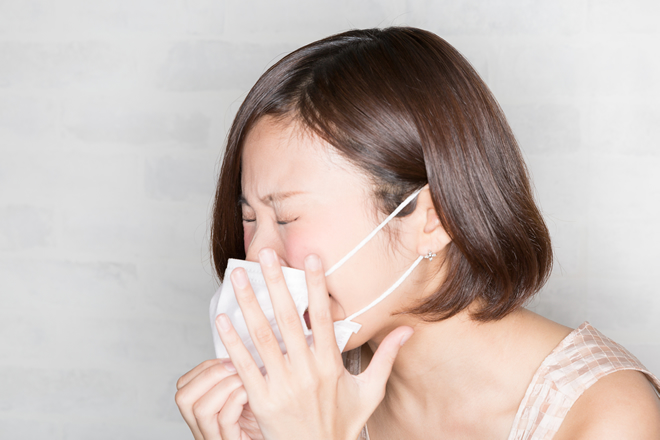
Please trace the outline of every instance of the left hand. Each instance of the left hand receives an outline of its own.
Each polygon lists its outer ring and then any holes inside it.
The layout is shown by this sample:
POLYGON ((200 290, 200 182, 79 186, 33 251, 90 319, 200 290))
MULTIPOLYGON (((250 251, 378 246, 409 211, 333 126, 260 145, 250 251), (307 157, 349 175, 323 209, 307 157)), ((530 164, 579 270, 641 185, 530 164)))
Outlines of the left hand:
MULTIPOLYGON (((221 313, 216 320, 220 336, 244 385, 250 405, 266 439, 340 439, 355 440, 371 415, 385 395, 385 387, 399 349, 414 331, 409 327, 400 327, 391 332, 381 343, 366 370, 358 376, 353 376, 344 368, 340 352, 336 344, 328 294, 321 260, 314 254, 305 259, 306 280, 309 294, 309 314, 314 336, 314 344, 309 348, 304 336, 301 322, 286 284, 275 251, 263 248, 259 254, 260 263, 272 301, 278 325, 287 349, 287 356, 283 355, 272 330, 258 304, 243 268, 235 269, 231 275, 234 290, 252 338, 267 370, 267 376, 263 376, 232 326, 227 316, 221 313)), ((236 440, 223 436, 224 440, 236 440)))

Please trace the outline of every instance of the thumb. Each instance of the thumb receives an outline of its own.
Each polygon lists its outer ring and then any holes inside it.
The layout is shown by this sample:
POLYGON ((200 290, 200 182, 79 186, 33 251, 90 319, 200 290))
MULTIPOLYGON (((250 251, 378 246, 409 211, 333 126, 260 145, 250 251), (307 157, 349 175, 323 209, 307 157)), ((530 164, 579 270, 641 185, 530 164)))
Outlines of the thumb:
POLYGON ((386 336, 377 349, 372 358, 368 367, 360 376, 365 387, 364 391, 365 395, 375 400, 379 403, 383 398, 385 393, 385 385, 390 375, 395 360, 401 347, 412 335, 414 331, 411 327, 403 326, 396 329, 386 336))

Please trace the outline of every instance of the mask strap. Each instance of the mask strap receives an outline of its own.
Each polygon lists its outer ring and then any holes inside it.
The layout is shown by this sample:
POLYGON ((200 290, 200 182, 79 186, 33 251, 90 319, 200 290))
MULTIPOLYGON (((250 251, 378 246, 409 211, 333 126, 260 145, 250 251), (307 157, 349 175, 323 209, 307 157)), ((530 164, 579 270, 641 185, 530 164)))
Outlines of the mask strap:
MULTIPOLYGON (((327 271, 326 270, 325 276, 327 277, 339 268, 377 234, 384 226, 411 202, 420 192, 423 188, 423 187, 417 190, 406 199, 379 225, 352 250, 327 271)), ((396 285, 400 284, 403 280, 402 278, 396 285)), ((418 260, 413 267, 420 262, 418 260)), ((380 302, 380 299, 376 300, 380 302)), ((407 277, 408 272, 406 274, 407 277)))
POLYGON ((370 309, 376 305, 384 299, 398 287, 410 274, 421 261, 425 256, 419 256, 407 271, 386 291, 380 296, 371 303, 362 309, 346 318, 345 317, 345 321, 352 321, 354 318, 370 309))

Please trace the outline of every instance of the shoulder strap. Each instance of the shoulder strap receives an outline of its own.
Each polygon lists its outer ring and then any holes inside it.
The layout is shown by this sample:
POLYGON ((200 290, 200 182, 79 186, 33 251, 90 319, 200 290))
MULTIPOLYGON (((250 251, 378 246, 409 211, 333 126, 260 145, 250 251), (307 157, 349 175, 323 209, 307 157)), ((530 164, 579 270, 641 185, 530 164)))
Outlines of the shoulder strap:
POLYGON ((508 440, 530 440, 551 439, 558 430, 566 415, 579 396, 601 378, 616 371, 635 370, 644 373, 660 394, 660 381, 642 365, 640 361, 623 347, 602 334, 586 321, 568 335, 550 354, 543 362, 534 376, 520 405, 508 440))

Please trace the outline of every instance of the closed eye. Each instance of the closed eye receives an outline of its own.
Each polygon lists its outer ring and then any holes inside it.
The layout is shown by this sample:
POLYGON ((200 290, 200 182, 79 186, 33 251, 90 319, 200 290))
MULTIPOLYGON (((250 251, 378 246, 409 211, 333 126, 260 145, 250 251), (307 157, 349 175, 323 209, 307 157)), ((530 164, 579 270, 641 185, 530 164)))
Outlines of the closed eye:
MULTIPOLYGON (((282 220, 275 222, 279 225, 286 225, 297 220, 299 218, 297 218, 290 220, 285 220, 287 221, 282 220)), ((256 222, 255 221, 257 220, 253 218, 243 218, 242 221, 246 223, 256 222)))
POLYGON ((297 220, 298 218, 298 217, 291 220, 285 221, 277 221, 277 224, 280 225, 286 225, 297 220))

